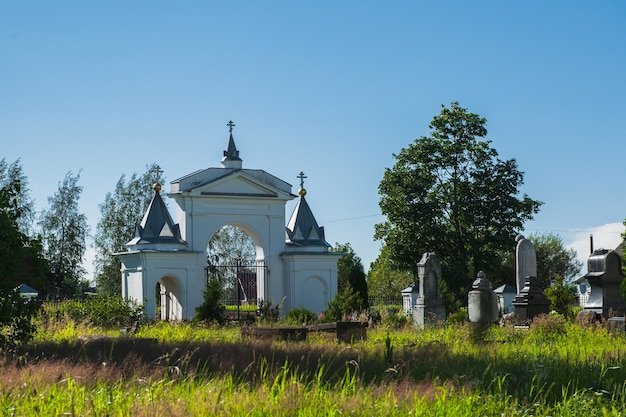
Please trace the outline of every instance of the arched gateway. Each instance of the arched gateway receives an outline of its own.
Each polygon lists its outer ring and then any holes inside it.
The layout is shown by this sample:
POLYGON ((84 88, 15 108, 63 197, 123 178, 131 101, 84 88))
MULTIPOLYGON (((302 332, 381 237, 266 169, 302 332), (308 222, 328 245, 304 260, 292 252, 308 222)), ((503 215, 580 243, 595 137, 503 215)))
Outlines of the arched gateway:
POLYGON ((304 174, 300 173, 299 201, 285 228, 285 203, 298 197, 292 194, 290 184, 262 170, 244 168, 234 141, 230 122, 230 137, 220 166, 194 172, 171 182, 170 198, 176 202, 176 224, 172 219, 160 195, 161 185, 155 184, 155 194, 143 218, 136 228, 135 236, 128 244, 128 251, 118 254, 121 264, 123 297, 143 303, 147 317, 169 320, 179 320, 193 318, 196 307, 202 304, 207 281, 207 245, 214 233, 226 225, 234 225, 245 231, 252 239, 256 248, 256 262, 263 268, 257 268, 256 281, 257 298, 277 304, 283 302, 284 313, 296 307, 303 307, 316 312, 322 311, 337 292, 337 261, 341 253, 329 252, 330 245, 325 241, 323 227, 319 227, 305 198, 306 192, 303 187, 304 174))

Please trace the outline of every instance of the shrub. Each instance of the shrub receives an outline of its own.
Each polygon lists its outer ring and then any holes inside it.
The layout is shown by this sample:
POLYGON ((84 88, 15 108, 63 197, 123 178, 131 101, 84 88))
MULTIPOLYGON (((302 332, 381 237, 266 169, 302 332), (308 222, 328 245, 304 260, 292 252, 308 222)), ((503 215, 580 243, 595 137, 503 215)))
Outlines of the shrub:
POLYGON ((297 308, 290 311, 286 316, 285 321, 287 324, 296 326, 305 325, 313 323, 317 318, 317 314, 305 308, 297 308))
POLYGON ((204 297, 203 304, 196 308, 196 313, 195 320, 209 323, 214 321, 221 325, 224 321, 224 306, 219 303, 221 296, 221 285, 218 279, 208 279, 207 286, 203 294, 204 297))
POLYGON ((257 311, 257 315, 261 323, 272 323, 278 321, 280 314, 280 310, 283 304, 273 306, 271 301, 259 300, 258 305, 257 311))
POLYGON ((11 347, 29 341, 33 336, 37 327, 33 324, 33 318, 41 308, 41 302, 37 300, 27 300, 21 297, 18 291, 13 290, 4 295, 0 295, 0 346, 5 347, 11 347))
POLYGON ((565 334, 567 330, 566 327, 566 320, 563 315, 556 313, 552 313, 550 314, 541 314, 533 318, 530 328, 533 333, 543 338, 553 338, 565 334))
POLYGON ((323 312, 324 316, 324 320, 329 322, 336 321, 340 321, 353 314, 361 311, 361 300, 357 294, 353 290, 349 282, 345 286, 342 292, 336 294, 334 299, 329 303, 327 309, 323 312))
POLYGON ((145 317, 142 305, 131 300, 127 300, 119 296, 98 296, 100 297, 89 298, 81 301, 77 300, 69 300, 61 302, 53 306, 47 305, 46 310, 49 315, 51 313, 59 319, 66 315, 76 322, 87 322, 94 326, 106 329, 112 329, 122 327, 128 327, 136 323, 141 323, 145 322, 145 317))
POLYGON ((398 329, 405 327, 409 322, 407 317, 401 309, 390 309, 388 308, 381 311, 381 324, 387 328, 398 329))
POLYGON ((572 309, 572 301, 574 300, 576 291, 574 286, 570 284, 567 284, 562 276, 557 276, 552 284, 546 291, 546 295, 550 301, 550 308, 563 315, 567 318, 573 318, 572 309))
POLYGON ((468 311, 467 307, 462 307, 457 310, 457 311, 450 314, 447 319, 447 323, 450 324, 462 324, 468 322, 469 322, 469 318, 468 311))

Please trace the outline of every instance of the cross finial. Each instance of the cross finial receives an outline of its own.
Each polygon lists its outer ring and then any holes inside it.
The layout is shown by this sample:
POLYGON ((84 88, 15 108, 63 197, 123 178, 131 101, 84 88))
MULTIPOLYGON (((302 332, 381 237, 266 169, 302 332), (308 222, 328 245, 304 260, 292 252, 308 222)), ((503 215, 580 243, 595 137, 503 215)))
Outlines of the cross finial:
POLYGON ((235 125, 232 120, 227 123, 227 126, 229 126, 229 133, 232 133, 233 129, 233 128, 235 125))
POLYGON ((306 176, 305 176, 304 172, 301 171, 299 175, 296 177, 300 179, 300 188, 304 189, 304 179, 308 177, 306 176))
POLYGON ((158 194, 161 190, 161 185, 159 179, 159 174, 163 172, 163 171, 159 165, 157 165, 153 168, 156 174, 156 181, 154 185, 153 183, 153 188, 158 194))
POLYGON ((159 183, 160 172, 161 174, 163 171, 159 165, 156 165, 154 168, 154 170, 156 174, 156 182, 159 183))

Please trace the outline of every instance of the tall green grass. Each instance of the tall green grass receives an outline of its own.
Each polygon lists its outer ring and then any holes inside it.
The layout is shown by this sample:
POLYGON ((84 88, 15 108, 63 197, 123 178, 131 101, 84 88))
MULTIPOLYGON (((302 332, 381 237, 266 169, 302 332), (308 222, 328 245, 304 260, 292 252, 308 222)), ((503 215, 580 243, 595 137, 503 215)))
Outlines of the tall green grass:
POLYGON ((397 330, 370 329, 366 340, 347 345, 318 335, 309 335, 306 342, 255 341, 242 337, 237 327, 199 327, 186 323, 171 325, 163 322, 141 327, 134 338, 108 339, 100 342, 80 340, 67 344, 65 352, 57 345, 53 354, 45 352, 55 342, 46 342, 44 331, 37 341, 20 352, 19 366, 13 358, 4 358, 0 379, 0 415, 83 415, 87 416, 132 415, 210 416, 214 415, 289 416, 347 415, 502 416, 550 415, 555 416, 592 416, 623 415, 626 407, 626 335, 599 327, 584 328, 555 316, 537 319, 528 330, 493 327, 478 335, 471 325, 452 325, 420 330, 410 327, 397 330))

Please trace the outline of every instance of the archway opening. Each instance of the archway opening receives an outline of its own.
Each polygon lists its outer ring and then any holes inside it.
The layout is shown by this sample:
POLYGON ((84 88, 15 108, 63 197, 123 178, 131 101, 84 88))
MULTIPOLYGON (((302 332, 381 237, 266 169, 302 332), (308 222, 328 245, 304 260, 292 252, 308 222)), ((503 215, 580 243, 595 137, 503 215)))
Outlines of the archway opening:
POLYGON ((175 278, 167 276, 160 279, 157 283, 155 288, 156 302, 156 318, 165 321, 181 321, 183 318, 183 309, 180 300, 181 293, 180 286, 175 278))
POLYGON ((218 280, 220 284, 220 303, 225 306, 227 316, 239 319, 242 313, 256 312, 258 300, 263 298, 265 277, 267 276, 267 271, 263 257, 263 249, 243 227, 228 224, 224 226, 214 233, 207 246, 207 281, 214 279, 218 280))

